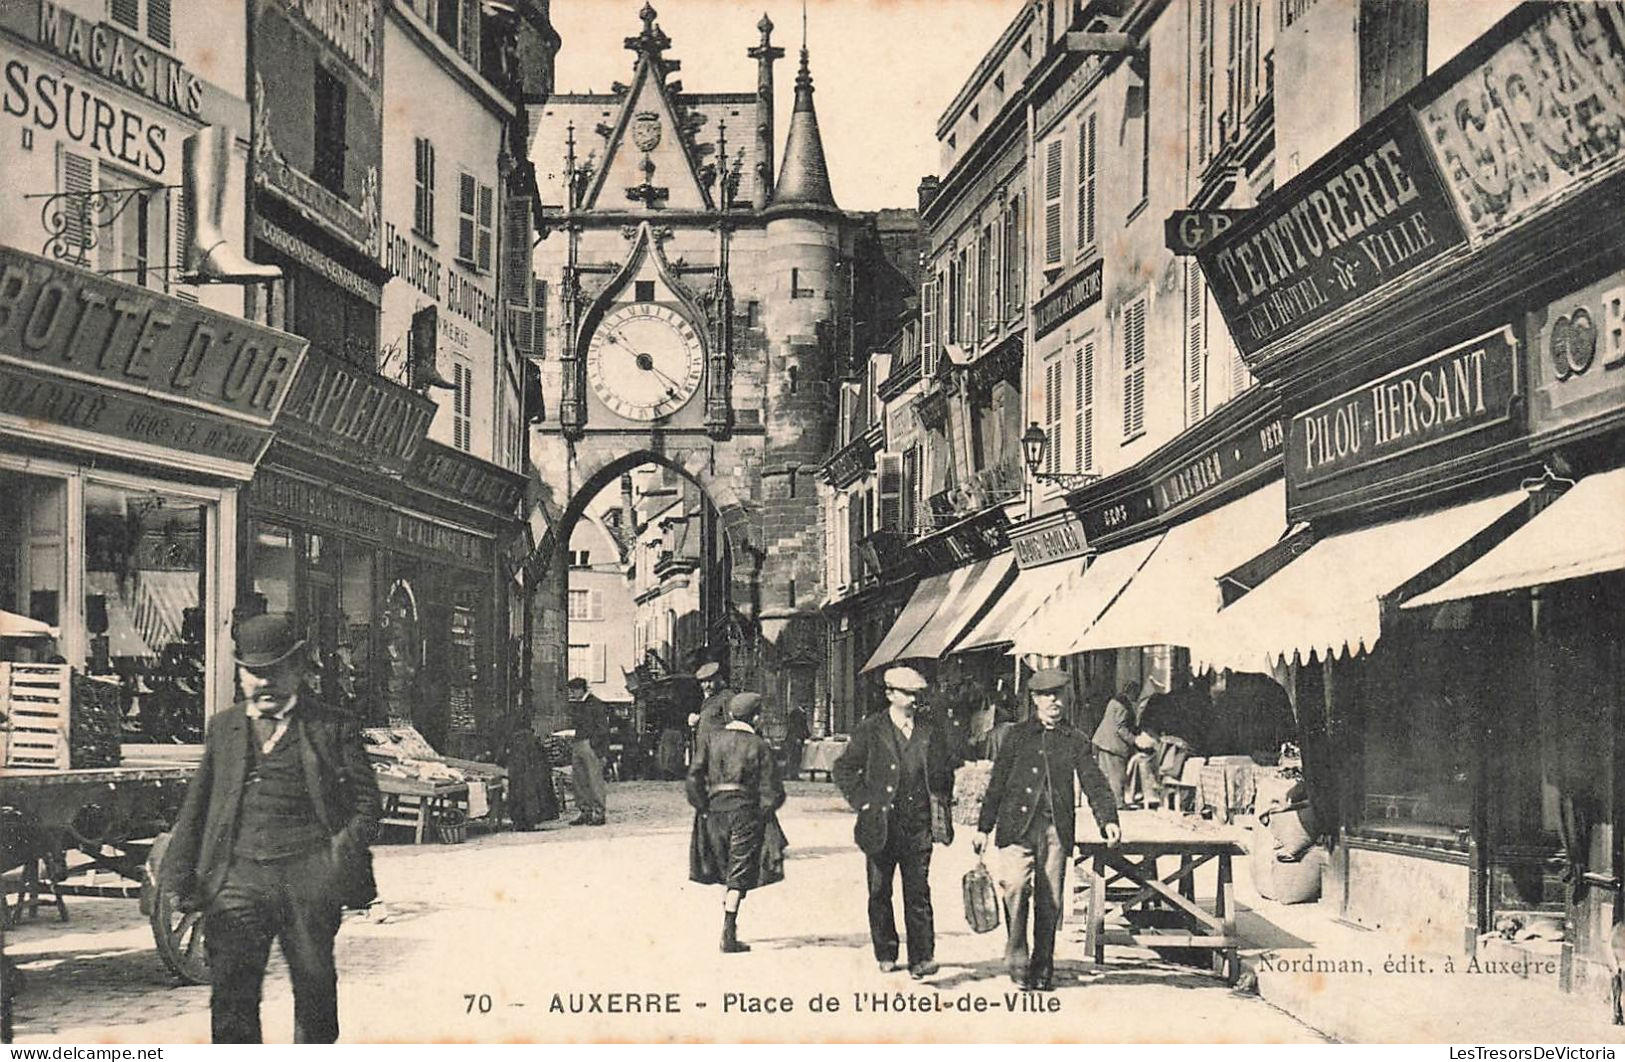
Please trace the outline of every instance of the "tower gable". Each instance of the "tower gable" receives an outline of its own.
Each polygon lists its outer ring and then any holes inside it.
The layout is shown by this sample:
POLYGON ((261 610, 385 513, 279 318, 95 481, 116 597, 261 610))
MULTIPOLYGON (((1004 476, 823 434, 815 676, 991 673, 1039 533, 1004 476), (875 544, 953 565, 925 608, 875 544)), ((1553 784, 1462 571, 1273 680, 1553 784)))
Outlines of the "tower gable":
POLYGON ((710 191, 700 180, 698 163, 690 149, 680 113, 654 60, 644 57, 639 60, 633 84, 628 91, 584 206, 588 210, 678 210, 697 211, 713 209, 710 191))

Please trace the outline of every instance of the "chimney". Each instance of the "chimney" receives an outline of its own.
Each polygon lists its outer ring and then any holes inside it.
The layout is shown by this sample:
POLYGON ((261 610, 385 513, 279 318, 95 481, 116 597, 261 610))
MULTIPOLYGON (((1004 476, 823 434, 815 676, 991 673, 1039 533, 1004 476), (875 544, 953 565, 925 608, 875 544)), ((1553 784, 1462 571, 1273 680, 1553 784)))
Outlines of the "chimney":
POLYGON ((940 191, 940 179, 935 175, 922 177, 917 187, 918 212, 923 215, 929 208, 940 191))

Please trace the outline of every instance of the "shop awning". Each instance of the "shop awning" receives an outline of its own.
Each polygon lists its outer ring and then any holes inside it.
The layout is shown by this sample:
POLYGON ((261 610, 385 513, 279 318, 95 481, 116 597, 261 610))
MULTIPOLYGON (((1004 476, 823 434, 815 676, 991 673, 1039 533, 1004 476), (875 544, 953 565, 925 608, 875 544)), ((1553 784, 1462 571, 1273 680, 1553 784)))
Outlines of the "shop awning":
POLYGON ((1166 531, 1163 541, 1108 609, 1090 626, 1077 625, 1077 635, 1066 653, 1154 645, 1188 646, 1197 641, 1223 605, 1218 578, 1274 544, 1285 532, 1285 485, 1277 480, 1166 531))
POLYGON ((861 670, 867 672, 889 665, 902 657, 902 651, 931 618, 948 595, 951 581, 957 576, 962 576, 964 569, 929 577, 918 585, 894 623, 861 670))
POLYGON ((1157 548, 1163 537, 1159 535, 1098 555, 1063 594, 1056 594, 1035 612, 1032 618, 1015 632, 1011 653, 1021 655, 1061 656, 1067 654, 1081 631, 1088 627, 1109 607, 1157 548))
POLYGON ((1192 648, 1192 664, 1247 671, 1267 671, 1277 657, 1354 654, 1372 648, 1380 637, 1382 599, 1469 541, 1525 501, 1527 496, 1518 491, 1404 520, 1391 522, 1324 538, 1221 613, 1192 648))
POLYGON ((1436 588, 1405 603, 1404 608, 1420 607, 1625 569, 1625 468, 1586 477, 1482 557, 1436 588))
POLYGON ((950 584, 950 594, 938 607, 934 614, 899 655, 903 658, 938 659, 945 655, 961 638, 972 624, 984 614, 995 596, 1008 587, 1014 576, 1014 554, 1007 553, 957 569, 953 574, 962 578, 950 584))
POLYGON ((1073 559, 1019 572, 1010 586, 988 612, 954 648, 955 652, 978 651, 1012 644, 1017 631, 1066 586, 1082 575, 1084 568, 1082 560, 1073 559))

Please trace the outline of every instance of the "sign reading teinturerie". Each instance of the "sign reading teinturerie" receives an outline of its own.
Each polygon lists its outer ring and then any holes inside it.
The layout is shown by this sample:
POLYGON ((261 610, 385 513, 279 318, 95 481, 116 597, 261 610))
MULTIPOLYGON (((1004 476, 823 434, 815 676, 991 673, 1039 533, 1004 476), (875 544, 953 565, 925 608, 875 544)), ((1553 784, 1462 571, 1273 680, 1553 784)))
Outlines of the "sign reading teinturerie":
POLYGON ((1294 416, 1288 437, 1287 476, 1294 485, 1308 485, 1476 432, 1507 420, 1517 388, 1516 342, 1509 326, 1443 351, 1294 416))
POLYGON ((1472 233, 1477 237, 1522 219, 1585 179, 1625 159, 1625 9, 1616 3, 1554 4, 1532 25, 1417 112, 1429 145, 1472 233))
POLYGON ((1341 146, 1197 253, 1215 297, 1241 351, 1252 354, 1464 242, 1463 232, 1408 114, 1399 113, 1341 146))

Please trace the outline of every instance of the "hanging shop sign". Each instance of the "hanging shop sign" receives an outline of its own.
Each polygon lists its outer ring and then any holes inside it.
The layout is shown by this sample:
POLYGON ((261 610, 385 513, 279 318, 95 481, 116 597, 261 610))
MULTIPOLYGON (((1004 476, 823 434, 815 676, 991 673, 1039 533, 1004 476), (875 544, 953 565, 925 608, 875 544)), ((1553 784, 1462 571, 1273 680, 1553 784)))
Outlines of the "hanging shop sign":
POLYGON ((953 526, 916 542, 912 548, 916 561, 916 571, 922 576, 950 570, 969 562, 989 558, 1009 548, 1008 519, 1002 507, 993 507, 953 526))
POLYGON ((252 52, 254 177, 257 189, 271 193, 311 222, 375 262, 381 253, 380 176, 382 161, 381 69, 383 58, 383 24, 378 0, 254 0, 250 8, 252 52))
POLYGON ((1617 3, 1551 4, 1535 22, 1416 112, 1428 144, 1468 230, 1477 239, 1535 213, 1582 182, 1625 161, 1625 7, 1617 3))
POLYGON ((1024 527, 1012 528, 1008 533, 1012 550, 1019 568, 1025 569, 1083 556, 1087 548, 1082 522, 1072 512, 1062 512, 1055 518, 1046 518, 1024 527))
POLYGON ((1530 338, 1530 432, 1537 437, 1605 419, 1616 420, 1625 417, 1625 272, 1619 272, 1530 314, 1526 333, 1530 338))
POLYGON ((276 425, 279 432, 286 437, 370 471, 377 469, 396 474, 404 472, 417 454, 436 410, 433 401, 362 367, 347 364, 322 351, 312 350, 276 425))
POLYGON ((1426 453, 1454 440, 1461 440, 1510 419, 1517 388, 1517 340, 1508 326, 1445 350, 1293 416, 1288 436, 1286 463, 1289 484, 1299 491, 1355 471, 1405 456, 1426 453))
POLYGON ((1294 333, 1464 242, 1465 236, 1408 112, 1398 111, 1378 125, 1351 138, 1199 251, 1197 256, 1238 347, 1247 355, 1294 333))
POLYGON ((1097 259, 1068 280, 1056 291, 1040 300, 1034 306, 1034 338, 1043 338, 1078 313, 1100 301, 1102 293, 1103 259, 1097 259))
POLYGON ((1175 210, 1165 221, 1165 246, 1175 255, 1192 256, 1209 243, 1234 227, 1250 211, 1229 209, 1175 210))
POLYGON ((524 494, 525 480, 523 476, 432 440, 426 440, 419 448, 410 473, 411 482, 417 487, 473 505, 505 517, 510 517, 524 494))
POLYGON ((283 404, 305 354, 306 341, 265 326, 8 247, 0 246, 0 361, 113 388, 269 426, 283 404))
POLYGON ((247 491, 247 504, 256 514, 280 518, 301 526, 310 526, 372 544, 436 560, 477 568, 488 566, 492 558, 492 543, 488 538, 370 498, 284 474, 274 469, 264 467, 255 476, 247 491))

